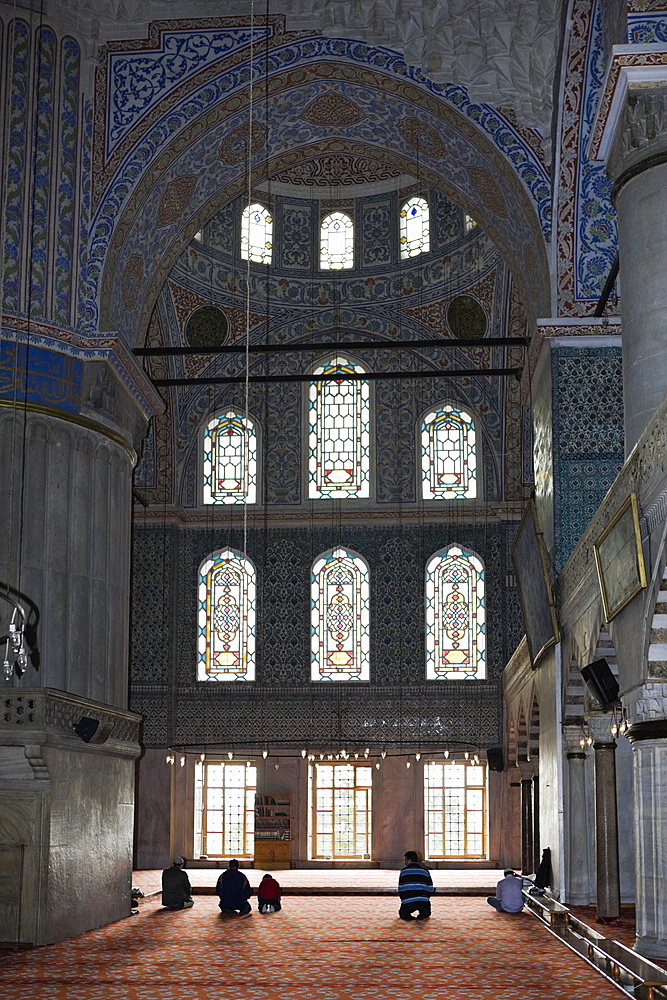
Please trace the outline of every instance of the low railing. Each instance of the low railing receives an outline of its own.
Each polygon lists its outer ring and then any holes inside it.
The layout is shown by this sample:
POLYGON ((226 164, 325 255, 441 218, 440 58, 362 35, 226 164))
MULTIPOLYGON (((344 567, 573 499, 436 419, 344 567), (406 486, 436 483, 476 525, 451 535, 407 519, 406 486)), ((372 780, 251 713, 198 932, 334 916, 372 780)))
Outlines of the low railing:
POLYGON ((552 932, 599 971, 636 1000, 667 1000, 667 972, 636 952, 614 940, 598 933, 578 918, 564 905, 547 895, 535 895, 524 889, 524 897, 529 910, 550 928, 552 932))

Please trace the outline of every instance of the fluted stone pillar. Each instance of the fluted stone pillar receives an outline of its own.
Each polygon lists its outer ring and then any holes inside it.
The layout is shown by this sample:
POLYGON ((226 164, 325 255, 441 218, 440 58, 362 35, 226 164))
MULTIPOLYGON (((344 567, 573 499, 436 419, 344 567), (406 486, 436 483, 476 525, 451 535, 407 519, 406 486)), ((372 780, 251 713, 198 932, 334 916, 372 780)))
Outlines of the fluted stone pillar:
POLYGON ((667 288, 664 280, 667 267, 667 90, 664 80, 652 87, 646 75, 639 85, 629 87, 621 115, 616 123, 614 137, 607 163, 607 172, 613 183, 612 197, 618 213, 618 237, 620 272, 626 455, 630 452, 667 391, 667 288))
MULTIPOLYGON (((28 665, 22 676, 16 669, 4 683, 4 710, 0 718, 0 841, 13 848, 6 860, 12 874, 2 887, 0 941, 36 945, 47 944, 129 915, 132 864, 135 760, 139 754, 140 717, 126 711, 127 695, 132 471, 152 412, 162 404, 123 346, 106 337, 86 348, 80 337, 74 349, 67 338, 28 343, 16 331, 4 330, 3 382, 0 388, 0 474, 3 486, 3 543, 0 547, 0 586, 25 610, 28 665), (83 717, 97 724, 92 740, 75 728, 83 717)), ((0 634, 4 634, 11 607, 5 601, 0 608, 0 634)))
MULTIPOLYGON (((16 675, 11 683, 62 690, 124 709, 127 704, 131 506, 132 472, 149 417, 106 363, 79 364, 55 351, 40 350, 35 358, 34 391, 21 398, 21 380, 11 398, 0 398, 0 467, 3 481, 5 542, 0 547, 0 581, 26 610, 28 667, 21 681, 16 675)), ((31 352, 16 357, 30 368, 31 352)))
POLYGON ((632 716, 641 720, 632 724, 626 734, 633 747, 634 769, 634 804, 636 847, 636 936, 635 949, 647 957, 667 960, 667 716, 667 683, 649 683, 637 692, 637 701, 630 711, 632 716))
POLYGON ((601 922, 616 920, 620 914, 620 886, 618 848, 618 832, 615 755, 616 747, 615 741, 610 738, 604 739, 596 739, 593 744, 595 768, 596 863, 596 919, 601 922))

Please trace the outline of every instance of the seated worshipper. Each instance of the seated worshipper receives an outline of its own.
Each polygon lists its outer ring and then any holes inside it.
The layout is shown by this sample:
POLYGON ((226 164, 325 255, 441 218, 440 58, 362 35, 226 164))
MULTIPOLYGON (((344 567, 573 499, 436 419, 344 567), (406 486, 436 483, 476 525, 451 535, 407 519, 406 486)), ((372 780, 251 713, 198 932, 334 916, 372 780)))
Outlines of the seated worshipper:
POLYGON ((173 858, 172 866, 162 871, 162 905, 171 910, 179 910, 190 908, 194 905, 191 896, 191 886, 187 874, 182 870, 185 863, 182 857, 173 858))
POLYGON ((222 873, 217 881, 216 892, 220 898, 219 907, 222 912, 242 916, 249 916, 251 912, 251 907, 248 900, 252 892, 248 879, 239 869, 239 860, 231 859, 227 870, 222 873))
POLYGON ((407 851, 404 856, 405 865, 400 872, 398 886, 398 890, 401 902, 398 914, 402 920, 423 920, 431 917, 431 906, 430 897, 435 891, 430 873, 419 861, 417 853, 413 851, 407 851))
POLYGON ((487 897, 487 902, 500 912, 509 913, 518 913, 524 908, 524 898, 522 892, 522 880, 516 876, 512 869, 508 869, 504 871, 504 878, 497 883, 496 897, 487 897))
POLYGON ((276 912, 281 909, 281 888, 278 882, 270 874, 264 874, 257 891, 258 901, 258 909, 260 913, 264 913, 271 912, 270 907, 276 912))

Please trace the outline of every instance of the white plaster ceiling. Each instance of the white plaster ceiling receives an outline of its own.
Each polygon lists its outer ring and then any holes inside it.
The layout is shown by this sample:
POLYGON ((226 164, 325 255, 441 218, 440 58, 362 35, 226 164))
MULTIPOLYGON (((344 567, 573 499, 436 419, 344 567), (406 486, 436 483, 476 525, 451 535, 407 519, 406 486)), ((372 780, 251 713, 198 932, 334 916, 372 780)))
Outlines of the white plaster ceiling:
MULTIPOLYGON (((556 75, 565 0, 279 0, 268 4, 270 14, 285 14, 288 30, 318 29, 329 35, 359 38, 400 51, 408 63, 422 68, 424 74, 437 82, 465 85, 472 99, 513 110, 519 126, 535 128, 547 139, 550 133, 553 88, 556 75)), ((47 0, 46 16, 80 30, 94 43, 114 38, 145 36, 149 20, 249 15, 251 0, 231 0, 223 5, 217 0, 47 0)), ((254 10, 257 17, 266 14, 267 3, 255 3, 254 10)))

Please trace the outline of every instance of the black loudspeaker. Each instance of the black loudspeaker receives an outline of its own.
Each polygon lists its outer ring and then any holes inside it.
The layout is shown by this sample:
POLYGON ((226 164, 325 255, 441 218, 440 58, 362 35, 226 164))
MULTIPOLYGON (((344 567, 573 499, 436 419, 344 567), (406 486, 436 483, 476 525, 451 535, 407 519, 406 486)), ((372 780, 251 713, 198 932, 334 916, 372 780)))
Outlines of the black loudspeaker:
POLYGON ((74 730, 84 743, 100 744, 104 743, 108 739, 113 726, 106 724, 101 724, 100 721, 91 717, 82 717, 73 727, 74 730))
POLYGON ((489 769, 492 771, 502 772, 504 768, 503 750, 502 747, 493 747, 487 749, 487 760, 489 769))
POLYGON ((599 702, 602 708, 606 708, 618 700, 619 687, 617 681, 612 672, 606 659, 601 658, 582 668, 580 672, 590 691, 599 702))

